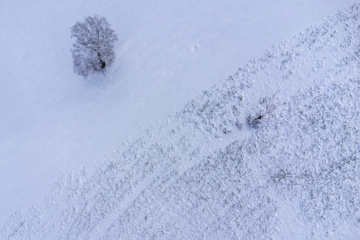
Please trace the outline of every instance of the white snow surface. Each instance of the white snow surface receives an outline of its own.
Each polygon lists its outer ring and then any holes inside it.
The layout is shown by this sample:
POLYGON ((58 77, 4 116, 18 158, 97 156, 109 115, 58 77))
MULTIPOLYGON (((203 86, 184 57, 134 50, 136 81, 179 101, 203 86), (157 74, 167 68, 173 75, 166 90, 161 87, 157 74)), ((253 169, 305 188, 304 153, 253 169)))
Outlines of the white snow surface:
POLYGON ((44 197, 58 178, 70 171, 78 169, 81 164, 93 169, 106 159, 106 154, 117 148, 126 138, 140 135, 136 131, 166 117, 171 112, 177 110, 203 90, 224 79, 251 60, 260 57, 266 49, 325 17, 351 5, 353 0, 257 0, 192 1, 126 0, 120 1, 86 0, 39 0, 35 1, 15 0, 0 0, 0 63, 2 67, 0 77, 3 91, 0 95, 0 190, 0 215, 21 207, 30 206, 44 197), (116 46, 117 61, 105 76, 98 76, 84 81, 73 73, 70 49, 74 39, 70 39, 70 27, 90 14, 98 14, 106 17, 120 38, 116 46))
POLYGON ((1 2, 1 24, 5 24, 5 34, 9 39, 1 38, 4 54, 15 62, 10 65, 8 59, 0 58, 2 66, 11 65, 1 73, 6 91, 0 96, 2 121, 0 141, 2 213, 13 210, 25 202, 23 210, 15 211, 4 218, 1 231, 5 239, 358 239, 360 235, 360 150, 359 118, 360 62, 360 12, 358 4, 325 20, 320 24, 321 15, 335 14, 335 10, 350 5, 353 1, 280 1, 226 1, 215 3, 182 1, 154 2, 136 1, 121 3, 103 3, 97 8, 95 1, 85 4, 62 1, 56 8, 53 3, 45 3, 37 10, 50 9, 32 18, 38 6, 5 2, 1 2), (84 81, 74 76, 71 69, 71 56, 62 53, 71 43, 67 32, 80 13, 91 14, 95 9, 107 17, 120 37, 117 62, 106 76, 97 76, 84 81), (265 114, 258 129, 248 128, 246 118, 263 110, 267 106, 276 106, 275 110, 265 114), (266 51, 269 46, 317 21, 317 27, 311 27, 266 51), (192 99, 183 109, 165 118, 164 114, 192 99), (208 88, 216 82, 216 86, 195 97, 200 90, 208 88), (224 80, 227 74, 240 66, 239 71, 224 80), (135 134, 136 129, 145 125, 145 129, 135 134), (129 135, 134 139, 122 142, 129 135), (62 21, 52 23, 52 17, 62 21), (13 38, 25 41, 8 41, 13 38), (77 171, 82 164, 87 167, 77 171), (248 61, 261 55, 258 60, 248 61))

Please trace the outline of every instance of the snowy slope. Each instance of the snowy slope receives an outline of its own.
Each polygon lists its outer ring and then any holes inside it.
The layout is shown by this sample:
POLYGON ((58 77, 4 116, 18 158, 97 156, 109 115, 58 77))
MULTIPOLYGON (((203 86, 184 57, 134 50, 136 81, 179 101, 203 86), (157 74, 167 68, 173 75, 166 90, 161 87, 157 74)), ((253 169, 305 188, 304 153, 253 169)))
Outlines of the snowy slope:
POLYGON ((172 109, 179 109, 188 101, 213 84, 227 77, 239 67, 256 58, 274 44, 331 14, 350 5, 355 0, 226 0, 222 1, 128 0, 117 1, 81 0, 39 0, 35 1, 13 0, 0 0, 0 64, 2 68, 0 72, 2 92, 0 96, 0 216, 11 210, 29 206, 43 198, 48 193, 57 179, 72 170, 79 169, 79 165, 86 165, 88 169, 94 169, 105 160, 104 154, 110 152, 129 136, 135 137, 137 129, 164 118, 172 109), (72 70, 70 27, 83 17, 95 13, 106 16, 120 39, 116 46, 117 58, 116 63, 106 76, 98 80, 82 81, 72 70))
POLYGON ((47 199, 32 208, 9 215, 2 232, 11 239, 253 239, 360 239, 360 136, 359 127, 360 103, 359 99, 360 81, 360 3, 351 8, 327 19, 321 26, 309 28, 292 38, 268 50, 261 59, 252 61, 233 75, 191 101, 180 111, 145 131, 142 137, 124 143, 111 157, 106 165, 88 174, 86 168, 80 173, 69 174, 61 179, 47 199), (268 103, 276 105, 276 109, 262 119, 259 129, 250 129, 246 123, 246 117, 264 109, 268 103))

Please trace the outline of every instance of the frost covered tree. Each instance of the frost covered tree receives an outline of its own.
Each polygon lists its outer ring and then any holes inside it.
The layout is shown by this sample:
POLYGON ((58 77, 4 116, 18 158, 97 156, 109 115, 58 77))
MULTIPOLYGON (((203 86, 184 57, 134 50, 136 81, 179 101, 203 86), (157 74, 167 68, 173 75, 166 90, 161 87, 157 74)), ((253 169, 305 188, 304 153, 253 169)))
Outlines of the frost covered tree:
POLYGON ((111 28, 106 18, 95 15, 86 17, 83 22, 77 22, 71 29, 71 37, 75 37, 76 41, 71 50, 73 58, 74 72, 82 76, 86 77, 90 74, 96 72, 105 72, 106 68, 111 66, 115 59, 114 44, 117 39, 117 36, 111 28))

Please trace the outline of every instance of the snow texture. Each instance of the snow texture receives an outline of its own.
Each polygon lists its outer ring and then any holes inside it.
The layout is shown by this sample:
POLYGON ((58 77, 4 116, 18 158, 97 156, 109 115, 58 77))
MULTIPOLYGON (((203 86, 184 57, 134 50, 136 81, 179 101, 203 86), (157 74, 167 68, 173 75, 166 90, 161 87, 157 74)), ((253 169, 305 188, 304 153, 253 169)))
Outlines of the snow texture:
POLYGON ((327 19, 322 26, 309 28, 294 37, 268 50, 262 58, 252 61, 233 75, 191 101, 179 112, 168 117, 167 121, 149 128, 141 138, 124 143, 113 155, 108 163, 90 175, 85 168, 79 173, 72 173, 62 178, 47 199, 32 208, 10 214, 2 232, 6 239, 360 239, 360 127, 359 122, 360 116, 360 4, 356 4, 349 9, 327 19), (266 112, 256 129, 247 127, 246 118, 259 112, 266 112))
MULTIPOLYGON (((29 207, 43 199, 60 177, 72 171, 78 171, 81 165, 85 165, 89 174, 103 164, 109 154, 130 136, 133 140, 142 135, 142 129, 147 129, 150 123, 166 120, 166 115, 180 109, 190 100, 236 71, 237 67, 246 65, 250 60, 259 58, 270 47, 297 33, 311 24, 319 24, 325 16, 333 15, 339 10, 349 7, 356 0, 225 0, 221 1, 193 0, 126 0, 122 1, 76 0, 39 0, 35 2, 23 0, 0 0, 0 28, 4 37, 0 38, 0 65, 4 66, 0 74, 3 91, 0 95, 0 190, 0 223, 9 211, 29 207), (112 67, 107 69, 105 74, 93 74, 85 80, 73 72, 73 64, 70 50, 75 39, 71 37, 71 26, 85 17, 95 14, 106 17, 119 38, 114 47, 117 58, 112 67)), ((244 100, 256 99, 271 95, 268 89, 278 85, 277 78, 265 80, 273 84, 258 85, 245 93, 244 100)), ((250 109, 245 116, 253 115, 263 110, 250 109)), ((283 86, 290 95, 292 85, 283 86)))

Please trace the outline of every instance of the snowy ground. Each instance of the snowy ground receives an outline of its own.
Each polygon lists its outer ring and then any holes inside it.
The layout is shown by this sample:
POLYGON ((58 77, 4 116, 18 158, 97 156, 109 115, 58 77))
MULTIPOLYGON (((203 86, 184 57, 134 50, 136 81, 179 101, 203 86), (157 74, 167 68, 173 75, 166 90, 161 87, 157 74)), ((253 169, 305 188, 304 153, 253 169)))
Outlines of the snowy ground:
POLYGON ((0 0, 0 28, 2 32, 0 40, 0 63, 3 67, 0 76, 3 91, 0 95, 0 214, 23 207, 28 207, 44 198, 58 178, 82 165, 95 169, 107 158, 104 154, 116 149, 128 136, 135 137, 138 129, 160 119, 175 109, 179 109, 188 101, 217 82, 224 79, 251 60, 260 57, 266 49, 312 24, 321 22, 322 18, 351 5, 355 0, 240 0, 226 0, 219 3, 212 1, 159 1, 134 0, 128 1, 70 0, 36 1, 0 0), (120 38, 116 47, 117 59, 115 64, 102 81, 82 81, 72 70, 70 27, 85 16, 95 13, 106 16, 120 38))
POLYGON ((360 239, 360 131, 359 127, 360 109, 359 93, 360 89, 360 3, 349 9, 337 14, 316 27, 310 27, 284 42, 266 51, 262 57, 249 63, 227 79, 193 99, 181 110, 144 131, 141 137, 126 141, 110 155, 107 163, 97 169, 89 171, 85 169, 62 177, 45 200, 32 207, 9 215, 1 231, 6 238, 17 239, 254 239, 360 239), (248 128, 246 118, 272 107, 277 107, 263 116, 258 129, 248 128))

